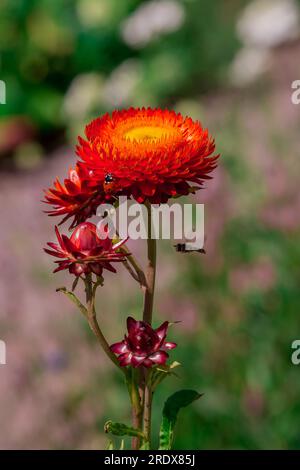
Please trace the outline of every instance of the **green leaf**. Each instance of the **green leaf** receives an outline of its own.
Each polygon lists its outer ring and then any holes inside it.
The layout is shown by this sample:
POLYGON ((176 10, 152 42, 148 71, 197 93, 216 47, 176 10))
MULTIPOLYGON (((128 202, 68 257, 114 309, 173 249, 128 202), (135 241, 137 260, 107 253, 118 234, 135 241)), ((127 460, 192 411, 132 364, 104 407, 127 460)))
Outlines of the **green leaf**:
POLYGON ((193 402, 201 397, 202 395, 195 391, 191 390, 180 390, 169 397, 166 401, 164 406, 161 426, 160 431, 160 437, 159 450, 171 450, 174 438, 174 430, 177 419, 178 413, 180 409, 187 406, 193 402))
POLYGON ((130 427, 122 423, 115 423, 110 420, 105 423, 104 428, 105 433, 110 433, 116 436, 125 436, 142 437, 144 440, 144 435, 141 430, 130 427))
POLYGON ((178 377, 178 375, 173 370, 181 365, 179 362, 175 361, 170 365, 166 365, 158 366, 154 369, 153 370, 151 378, 151 387, 154 391, 156 387, 167 377, 171 375, 178 377))

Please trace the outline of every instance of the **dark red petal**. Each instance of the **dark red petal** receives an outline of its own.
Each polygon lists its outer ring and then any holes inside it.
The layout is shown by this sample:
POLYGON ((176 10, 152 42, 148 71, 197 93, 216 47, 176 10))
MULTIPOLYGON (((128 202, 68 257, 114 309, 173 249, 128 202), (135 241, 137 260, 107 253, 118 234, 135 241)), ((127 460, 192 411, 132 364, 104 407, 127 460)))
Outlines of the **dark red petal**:
POLYGON ((134 332, 135 329, 138 322, 133 318, 132 317, 128 317, 127 320, 127 328, 129 335, 134 332))
POLYGON ((91 262, 90 267, 93 273, 94 272, 97 276, 101 276, 103 271, 103 270, 102 266, 98 263, 92 263, 91 262))
POLYGON ((65 250, 65 246, 63 242, 62 238, 60 234, 57 226, 55 226, 55 232, 59 243, 62 249, 65 250))
POLYGON ((56 243, 48 242, 47 245, 56 251, 62 252, 61 251, 61 250, 60 246, 56 243))
POLYGON ((177 344, 173 342, 164 342, 163 345, 163 349, 167 349, 168 350, 173 349, 177 347, 177 344))
POLYGON ((46 248, 44 248, 44 251, 48 254, 55 257, 62 258, 64 258, 67 257, 63 254, 57 251, 53 251, 46 248))
POLYGON ((110 263, 106 262, 104 264, 103 262, 103 267, 111 272, 115 273, 117 272, 116 270, 110 263))
POLYGON ((159 338, 161 344, 163 342, 166 337, 169 323, 168 321, 165 321, 163 324, 158 327, 155 331, 159 338))
POLYGON ((65 186, 69 193, 71 193, 76 194, 78 190, 78 188, 75 183, 67 179, 65 181, 64 180, 65 186))
POLYGON ((75 252, 76 248, 72 242, 66 235, 62 234, 61 236, 65 247, 65 250, 69 253, 75 252))
POLYGON ((165 351, 159 350, 161 351, 158 351, 149 356, 148 359, 149 359, 154 363, 162 365, 165 364, 169 356, 165 351))
POLYGON ((146 358, 143 363, 143 367, 144 366, 148 368, 153 366, 155 364, 148 358, 146 358))
POLYGON ((110 347, 111 351, 115 353, 116 354, 123 354, 129 351, 125 342, 126 341, 121 341, 123 342, 118 342, 111 345, 110 347))
POLYGON ((52 272, 55 273, 68 268, 69 266, 69 262, 67 261, 62 261, 64 262, 60 262, 58 267, 52 272))
POLYGON ((134 367, 138 367, 142 365, 143 362, 146 358, 146 354, 139 355, 135 354, 133 354, 131 361, 131 365, 134 367))
POLYGON ((69 272, 74 275, 79 276, 85 273, 90 273, 90 269, 88 265, 86 265, 78 263, 73 263, 69 268, 69 272))
POLYGON ((119 362, 122 367, 127 366, 131 364, 132 354, 133 353, 123 353, 125 354, 121 354, 118 358, 119 362))

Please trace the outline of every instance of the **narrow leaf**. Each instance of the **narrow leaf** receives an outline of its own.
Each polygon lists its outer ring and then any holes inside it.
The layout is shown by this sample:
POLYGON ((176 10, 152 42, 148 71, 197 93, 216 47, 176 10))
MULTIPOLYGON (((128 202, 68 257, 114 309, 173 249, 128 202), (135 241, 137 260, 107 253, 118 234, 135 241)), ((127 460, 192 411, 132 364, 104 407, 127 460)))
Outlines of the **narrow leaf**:
POLYGON ((174 430, 177 419, 178 414, 180 409, 187 406, 193 402, 201 397, 202 395, 195 391, 191 390, 180 390, 169 397, 166 401, 164 406, 161 426, 160 431, 160 437, 159 450, 171 450, 174 438, 174 430))

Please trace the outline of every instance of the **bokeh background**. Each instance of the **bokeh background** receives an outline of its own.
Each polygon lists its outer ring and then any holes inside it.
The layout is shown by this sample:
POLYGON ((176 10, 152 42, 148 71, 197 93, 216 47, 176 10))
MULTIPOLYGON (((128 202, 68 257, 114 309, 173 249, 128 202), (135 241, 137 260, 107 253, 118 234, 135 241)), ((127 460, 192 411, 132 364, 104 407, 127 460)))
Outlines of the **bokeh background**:
MULTIPOLYGON (((156 326, 164 319, 181 320, 169 333, 180 345, 171 355, 183 364, 177 378, 171 378, 162 385, 155 399, 154 432, 156 437, 163 404, 168 395, 179 388, 194 388, 205 394, 202 399, 181 413, 176 438, 176 449, 300 449, 300 368, 291 363, 291 342, 300 337, 299 304, 300 260, 299 129, 300 107, 291 102, 291 83, 300 78, 300 2, 295 0, 214 0, 0 0, 0 79, 6 82, 6 104, 0 105, 0 338, 7 343, 7 365, 0 367, 0 449, 100 449, 107 445, 102 426, 107 419, 129 422, 128 398, 122 380, 106 360, 80 315, 63 296, 54 292, 57 286, 72 284, 65 273, 51 274, 54 262, 41 251, 46 242, 53 239, 53 220, 43 215, 42 190, 51 184, 56 175, 63 177, 75 160, 74 147, 78 134, 83 134, 85 125, 92 117, 113 109, 131 106, 157 106, 173 108, 202 121, 216 138, 217 148, 222 156, 213 180, 193 199, 206 205, 206 255, 175 253, 171 243, 160 243, 155 318, 156 326)), ((128 313, 139 318, 142 304, 141 292, 121 267, 117 275, 108 275, 98 298, 99 319, 111 342, 120 340, 128 313)), ((138 243, 131 247, 143 261, 145 247, 138 243)))

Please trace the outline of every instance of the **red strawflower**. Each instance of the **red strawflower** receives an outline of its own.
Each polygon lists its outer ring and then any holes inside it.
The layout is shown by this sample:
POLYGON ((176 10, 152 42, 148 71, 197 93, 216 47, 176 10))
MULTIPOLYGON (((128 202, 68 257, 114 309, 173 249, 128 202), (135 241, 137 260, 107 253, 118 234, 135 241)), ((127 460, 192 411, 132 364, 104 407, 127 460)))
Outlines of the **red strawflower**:
POLYGON ((134 367, 144 366, 147 367, 151 367, 157 364, 164 365, 169 357, 166 350, 176 348, 176 343, 165 341, 169 324, 166 320, 163 324, 155 330, 147 323, 143 321, 137 321, 131 317, 128 317, 127 322, 128 336, 125 336, 124 340, 110 346, 111 349, 118 357, 119 362, 121 366, 126 366, 130 365, 134 367))
POLYGON ((66 235, 60 234, 56 226, 55 229, 58 243, 47 243, 51 250, 44 248, 45 252, 60 259, 55 262, 59 265, 53 272, 57 272, 64 269, 69 269, 69 272, 77 276, 84 274, 94 273, 100 277, 104 268, 112 272, 117 272, 111 263, 125 261, 126 254, 117 251, 126 240, 113 244, 112 240, 107 237, 102 239, 97 234, 97 226, 89 222, 85 222, 78 225, 69 239, 66 235))
POLYGON ((70 169, 67 177, 62 185, 58 179, 54 182, 53 188, 49 188, 45 193, 45 202, 53 206, 53 210, 45 211, 51 216, 65 216, 60 223, 62 223, 69 218, 75 216, 70 228, 74 228, 78 224, 84 221, 95 214, 98 206, 109 199, 105 193, 98 190, 103 186, 96 182, 92 171, 85 168, 82 164, 78 163, 75 169, 70 169))
POLYGON ((105 193, 124 194, 131 196, 139 202, 143 202, 147 199, 152 203, 159 203, 166 202, 169 198, 187 194, 199 189, 205 179, 211 179, 208 175, 216 166, 217 156, 212 155, 215 149, 214 141, 200 123, 189 118, 183 118, 181 114, 177 114, 173 111, 154 109, 137 109, 131 108, 127 110, 114 111, 111 116, 107 114, 91 122, 86 128, 87 141, 80 138, 77 153, 82 159, 87 170, 93 172, 93 177, 98 185, 102 181, 102 188, 105 193))

